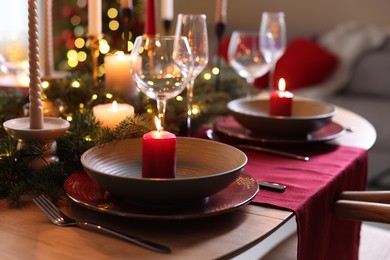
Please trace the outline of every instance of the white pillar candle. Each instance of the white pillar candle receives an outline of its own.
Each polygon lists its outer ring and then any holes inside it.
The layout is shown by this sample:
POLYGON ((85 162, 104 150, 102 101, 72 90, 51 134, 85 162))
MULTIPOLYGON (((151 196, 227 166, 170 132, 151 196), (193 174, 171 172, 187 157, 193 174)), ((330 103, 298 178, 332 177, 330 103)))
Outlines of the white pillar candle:
POLYGON ((106 89, 114 93, 119 95, 123 98, 130 98, 138 94, 137 89, 132 77, 131 70, 131 58, 130 54, 125 54, 122 52, 117 52, 116 54, 110 55, 106 55, 104 59, 105 75, 105 79, 106 89))
POLYGON ((173 20, 174 14, 173 0, 161 0, 161 16, 162 20, 167 20, 169 21, 173 20))
POLYGON ((88 3, 88 31, 89 35, 93 36, 97 36, 102 34, 102 15, 101 0, 89 0, 88 3))
POLYGON ((124 8, 133 9, 133 4, 132 0, 121 0, 121 8, 124 9, 124 8))
POLYGON ((134 107, 128 104, 120 103, 118 104, 115 100, 113 103, 97 105, 93 107, 93 114, 95 117, 96 121, 99 121, 103 127, 115 128, 119 123, 127 117, 130 117, 134 115, 134 107))

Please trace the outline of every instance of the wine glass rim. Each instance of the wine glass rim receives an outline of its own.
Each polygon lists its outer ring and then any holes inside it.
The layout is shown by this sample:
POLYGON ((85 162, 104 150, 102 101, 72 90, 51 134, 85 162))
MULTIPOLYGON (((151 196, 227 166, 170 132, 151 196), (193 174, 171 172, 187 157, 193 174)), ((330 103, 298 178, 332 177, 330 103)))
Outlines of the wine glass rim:
POLYGON ((187 37, 186 36, 176 35, 139 35, 141 36, 137 36, 137 38, 148 39, 164 40, 168 40, 187 39, 187 37))
POLYGON ((280 15, 284 16, 285 14, 285 12, 281 11, 265 11, 264 10, 263 15, 272 15, 270 16, 276 15, 280 15))
POLYGON ((180 16, 184 16, 197 17, 197 16, 202 17, 206 17, 206 14, 200 13, 180 13, 179 12, 178 17, 180 16))
POLYGON ((234 34, 250 35, 258 36, 260 35, 259 31, 251 30, 235 30, 231 33, 234 34))

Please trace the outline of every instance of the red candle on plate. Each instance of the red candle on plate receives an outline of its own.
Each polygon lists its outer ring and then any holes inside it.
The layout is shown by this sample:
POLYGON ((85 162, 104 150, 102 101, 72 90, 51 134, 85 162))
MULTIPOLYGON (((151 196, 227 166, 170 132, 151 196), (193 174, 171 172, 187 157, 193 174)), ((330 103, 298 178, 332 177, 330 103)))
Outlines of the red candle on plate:
POLYGON ((272 92, 270 97, 269 114, 272 116, 291 116, 293 95, 292 93, 285 90, 286 85, 285 80, 281 78, 278 85, 278 90, 276 90, 272 92))
POLYGON ((142 178, 175 178, 176 168, 176 136, 172 133, 163 130, 159 127, 159 123, 156 122, 157 128, 159 130, 152 131, 144 135, 142 141, 142 178))

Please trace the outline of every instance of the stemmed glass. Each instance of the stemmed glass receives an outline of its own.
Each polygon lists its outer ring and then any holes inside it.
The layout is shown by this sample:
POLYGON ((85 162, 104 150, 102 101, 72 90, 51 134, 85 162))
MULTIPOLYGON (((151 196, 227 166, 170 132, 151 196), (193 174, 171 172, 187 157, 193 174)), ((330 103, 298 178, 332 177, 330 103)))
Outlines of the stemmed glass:
POLYGON ((191 73, 191 79, 187 87, 187 127, 188 135, 190 135, 191 124, 192 106, 193 94, 194 82, 196 78, 206 66, 208 62, 209 57, 208 38, 206 22, 206 15, 202 14, 179 14, 178 16, 175 35, 180 36, 186 36, 188 40, 190 46, 193 59, 194 63, 191 73))
POLYGON ((190 79, 191 68, 193 63, 189 44, 186 37, 172 36, 138 36, 135 41, 131 54, 131 58, 132 74, 135 81, 140 90, 150 98, 155 99, 157 103, 158 116, 160 120, 162 128, 164 127, 166 106, 167 100, 176 96, 184 90, 190 79))
POLYGON ((285 51, 286 47, 286 28, 284 14, 283 12, 263 12, 262 16, 260 28, 260 33, 261 49, 264 54, 265 58, 272 64, 269 77, 269 87, 271 91, 274 87, 274 75, 276 64, 285 51))
POLYGON ((228 48, 228 55, 229 63, 232 67, 241 77, 245 78, 248 84, 253 85, 256 78, 260 77, 266 74, 270 69, 270 64, 261 51, 261 49, 258 32, 248 32, 234 31, 231 37, 228 48))

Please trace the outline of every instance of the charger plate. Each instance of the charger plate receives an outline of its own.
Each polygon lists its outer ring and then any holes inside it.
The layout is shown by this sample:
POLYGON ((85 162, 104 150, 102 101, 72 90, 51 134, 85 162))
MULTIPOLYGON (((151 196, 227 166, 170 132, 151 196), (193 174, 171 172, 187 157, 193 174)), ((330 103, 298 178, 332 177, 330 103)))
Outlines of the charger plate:
POLYGON ((332 121, 329 122, 321 128, 307 134, 300 136, 272 136, 260 133, 255 133, 248 129, 244 127, 239 123, 231 116, 218 118, 214 123, 213 128, 218 135, 221 135, 221 137, 228 138, 239 141, 245 141, 261 143, 281 143, 285 144, 296 143, 312 143, 323 142, 333 140, 340 137, 346 133, 346 131, 343 127, 336 123, 332 121))
POLYGON ((119 216, 142 219, 170 220, 193 219, 208 217, 225 213, 235 210, 251 202, 259 190, 257 182, 249 173, 242 172, 228 187, 217 193, 201 200, 189 204, 172 207, 144 207, 126 202, 115 197, 111 194, 103 189, 85 173, 74 173, 67 177, 64 184, 64 188, 67 195, 74 202, 87 208, 104 213, 119 216))

